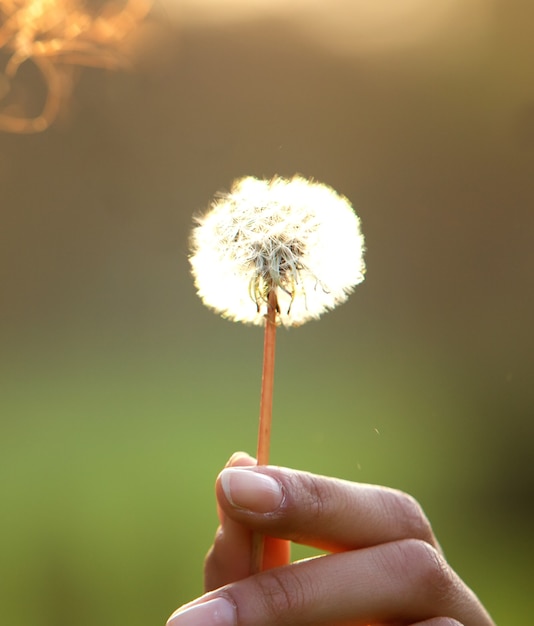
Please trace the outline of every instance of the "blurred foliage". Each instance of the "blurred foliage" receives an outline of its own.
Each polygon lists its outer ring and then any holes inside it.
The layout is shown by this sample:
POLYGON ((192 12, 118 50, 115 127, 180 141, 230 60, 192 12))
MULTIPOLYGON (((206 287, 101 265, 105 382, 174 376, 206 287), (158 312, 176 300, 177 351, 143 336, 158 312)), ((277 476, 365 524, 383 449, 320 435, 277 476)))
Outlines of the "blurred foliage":
POLYGON ((272 462, 350 479, 390 485, 410 492, 421 501, 452 564, 480 596, 499 623, 527 624, 532 613, 531 572, 534 475, 532 469, 533 438, 534 295, 532 290, 534 213, 534 85, 531 72, 533 7, 527 2, 497 0, 475 37, 461 29, 461 11, 433 38, 388 50, 336 50, 289 17, 204 22, 175 19, 161 10, 156 40, 132 75, 88 70, 80 77, 69 114, 44 133, 32 136, 0 135, 0 317, 0 538, 0 624, 41 626, 108 623, 161 624, 175 607, 202 592, 202 561, 216 526, 212 482, 229 455, 238 448, 254 452, 262 345, 261 331, 221 320, 201 306, 188 273, 187 242, 192 213, 206 207, 214 192, 241 175, 304 174, 328 183, 355 202, 368 241, 367 278, 347 303, 318 322, 279 333, 272 462))

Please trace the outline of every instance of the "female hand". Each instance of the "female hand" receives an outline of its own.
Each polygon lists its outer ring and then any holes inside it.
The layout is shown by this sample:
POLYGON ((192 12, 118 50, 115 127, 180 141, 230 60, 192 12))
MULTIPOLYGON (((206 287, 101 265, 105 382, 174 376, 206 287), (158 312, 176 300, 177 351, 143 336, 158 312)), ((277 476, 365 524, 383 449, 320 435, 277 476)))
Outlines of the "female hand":
POLYGON ((445 560, 427 519, 418 503, 407 494, 388 488, 354 483, 273 466, 256 467, 254 459, 243 453, 236 453, 218 477, 216 487, 220 526, 206 561, 205 572, 206 594, 174 611, 166 626, 270 626, 274 625, 311 626, 400 624, 424 626, 496 626, 475 595, 452 570, 445 560), (266 535, 264 572, 250 576, 251 540, 253 531, 266 535), (328 551, 328 555, 289 564, 289 542, 301 543, 328 551))

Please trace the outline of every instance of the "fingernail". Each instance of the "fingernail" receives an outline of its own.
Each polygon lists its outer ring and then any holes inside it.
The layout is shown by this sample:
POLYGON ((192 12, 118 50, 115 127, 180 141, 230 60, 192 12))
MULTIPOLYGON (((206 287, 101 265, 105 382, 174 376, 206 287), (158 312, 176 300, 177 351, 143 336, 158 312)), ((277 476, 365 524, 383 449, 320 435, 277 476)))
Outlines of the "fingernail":
POLYGON ((283 497, 281 485, 274 478, 249 469, 227 468, 222 471, 220 475, 221 485, 228 501, 235 507, 248 510, 257 513, 267 513, 276 510, 281 504, 283 497))
POLYGON ((224 598, 219 597, 175 612, 168 620, 166 626, 234 626, 236 623, 236 611, 234 605, 224 598))

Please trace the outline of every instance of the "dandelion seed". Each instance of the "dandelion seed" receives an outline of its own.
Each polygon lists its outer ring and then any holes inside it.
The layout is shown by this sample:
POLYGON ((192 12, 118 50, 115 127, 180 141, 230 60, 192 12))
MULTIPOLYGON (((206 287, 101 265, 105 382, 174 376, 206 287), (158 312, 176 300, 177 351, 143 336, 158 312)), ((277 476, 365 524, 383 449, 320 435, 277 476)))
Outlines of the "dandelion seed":
POLYGON ((209 212, 199 219, 191 239, 193 254, 190 260, 197 290, 204 303, 231 320, 264 325, 268 306, 268 295, 274 290, 278 306, 277 321, 287 326, 297 326, 344 302, 357 284, 363 280, 365 268, 363 259, 364 241, 360 229, 360 222, 347 199, 339 195, 329 187, 297 176, 289 180, 278 178, 263 180, 247 177, 236 181, 230 191, 216 198, 209 212))
MULTIPOLYGON (((235 181, 229 193, 220 194, 205 215, 199 218, 191 236, 192 253, 190 261, 198 294, 206 305, 231 320, 265 326, 263 366, 257 458, 258 464, 268 464, 269 455, 273 392, 276 328, 279 323, 289 326, 298 326, 345 301, 356 285, 364 279, 364 240, 360 230, 360 222, 347 199, 339 195, 330 187, 296 176, 289 180, 278 177, 266 181, 248 177, 235 181)), ((262 570, 263 552, 263 537, 255 534, 252 547, 251 572, 262 570)))

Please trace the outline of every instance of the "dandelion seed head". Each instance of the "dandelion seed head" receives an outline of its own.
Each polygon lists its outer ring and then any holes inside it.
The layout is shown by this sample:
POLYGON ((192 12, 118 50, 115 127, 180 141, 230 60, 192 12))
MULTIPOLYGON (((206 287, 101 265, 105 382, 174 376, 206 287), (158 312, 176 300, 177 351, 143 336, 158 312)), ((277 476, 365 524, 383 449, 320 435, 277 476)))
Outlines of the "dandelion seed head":
POLYGON ((287 326, 295 326, 317 317, 345 301, 356 285, 363 281, 365 269, 363 257, 364 243, 359 220, 348 200, 325 185, 296 176, 290 179, 278 177, 268 180, 246 177, 235 181, 229 193, 221 193, 216 197, 207 213, 198 219, 191 236, 191 266, 198 294, 206 305, 231 320, 260 325, 264 325, 269 293, 275 291, 279 307, 278 321, 287 326))

